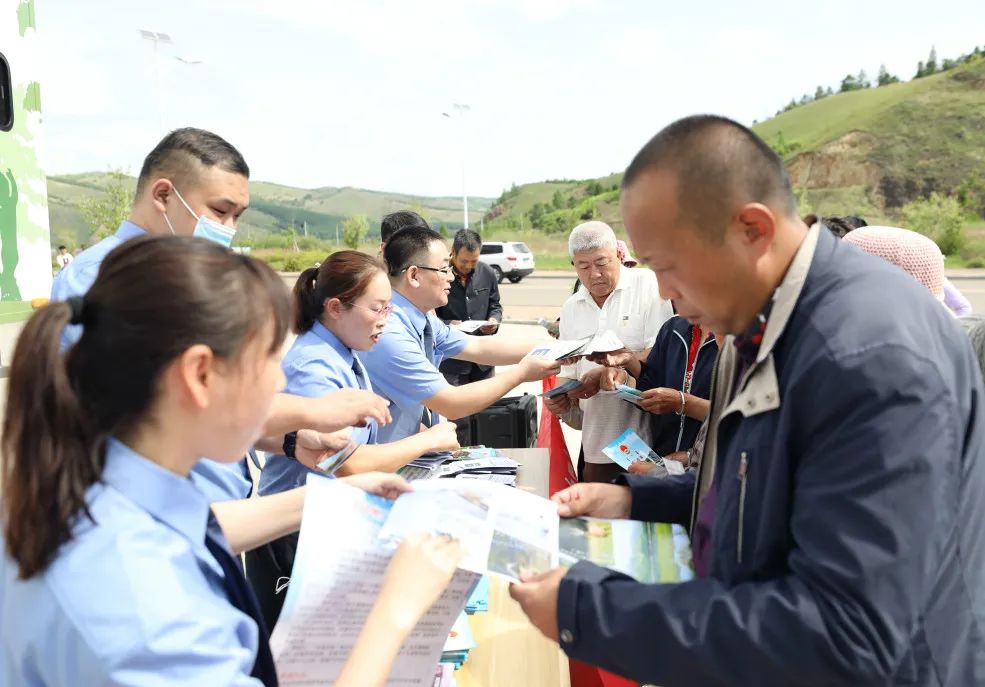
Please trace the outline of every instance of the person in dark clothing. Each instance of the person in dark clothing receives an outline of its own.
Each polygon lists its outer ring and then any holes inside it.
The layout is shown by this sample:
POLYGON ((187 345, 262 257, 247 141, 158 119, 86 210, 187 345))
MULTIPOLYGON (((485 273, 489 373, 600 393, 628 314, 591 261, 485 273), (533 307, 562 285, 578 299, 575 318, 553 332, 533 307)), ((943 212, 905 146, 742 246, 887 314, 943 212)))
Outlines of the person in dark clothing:
MULTIPOLYGON (((718 349, 714 334, 675 315, 662 326, 645 363, 628 351, 616 352, 593 357, 595 361, 610 368, 602 373, 599 386, 603 390, 613 390, 617 384, 628 384, 644 392, 644 398, 640 405, 641 409, 650 413, 652 430, 651 447, 658 455, 688 465, 697 434, 708 413, 712 372, 718 349)), ((630 468, 630 472, 645 474, 649 465, 640 462, 639 469, 630 468)))
POLYGON ((798 217, 789 177, 780 158, 748 128, 725 118, 706 115, 679 120, 658 133, 637 155, 623 177, 621 205, 625 226, 640 259, 657 273, 662 295, 674 300, 682 317, 726 336, 714 369, 707 439, 697 471, 658 479, 626 474, 619 484, 578 484, 554 495, 561 517, 591 516, 689 524, 696 579, 677 584, 642 584, 623 574, 584 561, 525 579, 509 589, 533 623, 573 658, 645 683, 673 686, 961 687, 985 684, 985 390, 971 346, 954 319, 927 290, 895 266, 853 248, 817 225, 809 230, 798 217))
MULTIPOLYGON (((436 309, 436 314, 444 323, 454 326, 466 321, 484 320, 489 323, 470 333, 476 335, 490 335, 496 332, 502 319, 502 310, 496 276, 492 269, 485 263, 479 261, 481 246, 481 237, 474 230, 462 229, 455 234, 450 264, 455 278, 451 284, 447 305, 436 309)), ((449 383, 456 386, 489 378, 494 374, 494 367, 455 359, 447 359, 442 362, 439 368, 449 383)))

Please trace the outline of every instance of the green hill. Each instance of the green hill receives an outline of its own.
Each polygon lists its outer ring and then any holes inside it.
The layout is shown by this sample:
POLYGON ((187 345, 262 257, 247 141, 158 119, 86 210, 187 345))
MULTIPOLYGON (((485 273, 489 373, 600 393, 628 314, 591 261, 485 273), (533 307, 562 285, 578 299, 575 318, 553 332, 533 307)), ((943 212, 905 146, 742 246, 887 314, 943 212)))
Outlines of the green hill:
MULTIPOLYGON (((270 234, 287 234, 292 226, 299 235, 303 234, 306 223, 309 236, 334 239, 337 225, 347 216, 363 214, 369 218, 371 234, 377 232, 382 215, 401 209, 416 210, 436 227, 444 224, 451 231, 462 225, 461 197, 425 197, 352 188, 332 188, 302 189, 265 182, 250 182, 251 206, 241 219, 239 226, 241 233, 248 238, 257 238, 270 234)), ((49 208, 53 245, 65 244, 73 246, 89 242, 91 232, 79 210, 80 202, 101 197, 112 180, 111 175, 102 172, 48 177, 49 208)), ((470 221, 478 222, 492 204, 492 198, 470 197, 470 221)), ((136 183, 134 177, 126 177, 124 183, 132 192, 136 183)))
MULTIPOLYGON (((841 93, 794 108, 753 127, 786 160, 795 186, 802 191, 811 210, 826 215, 860 214, 876 221, 888 221, 905 202, 939 191, 952 195, 964 181, 977 175, 985 179, 985 59, 979 59, 950 70, 908 82, 841 93)), ((564 233, 581 220, 596 217, 621 230, 618 203, 619 172, 597 179, 535 183, 514 187, 498 198, 484 220, 494 235, 520 231, 529 238, 531 228, 547 234, 564 233), (559 193, 560 205, 552 200, 559 193)))

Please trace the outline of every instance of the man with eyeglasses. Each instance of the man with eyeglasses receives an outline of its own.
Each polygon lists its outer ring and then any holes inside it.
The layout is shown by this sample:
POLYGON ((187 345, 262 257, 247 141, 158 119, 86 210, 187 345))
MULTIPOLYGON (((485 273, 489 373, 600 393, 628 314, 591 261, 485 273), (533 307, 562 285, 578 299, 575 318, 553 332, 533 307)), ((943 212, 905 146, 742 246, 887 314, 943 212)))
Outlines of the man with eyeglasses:
MULTIPOLYGON (((569 237, 569 254, 582 286, 563 304, 560 323, 560 338, 564 340, 584 339, 607 330, 615 333, 627 349, 645 360, 663 323, 674 314, 670 302, 660 298, 655 276, 650 271, 624 268, 619 260, 616 235, 608 225, 599 221, 590 221, 574 227, 569 237)), ((581 379, 582 386, 568 393, 545 400, 545 406, 568 424, 582 430, 582 452, 579 461, 579 480, 589 482, 609 482, 624 471, 604 455, 601 450, 629 427, 648 442, 651 435, 649 421, 644 413, 612 391, 599 391, 602 368, 583 357, 573 364, 563 366, 558 385, 570 379, 581 379)))
POLYGON ((374 382, 375 391, 391 401, 392 423, 380 429, 380 442, 392 442, 417 433, 423 423, 427 426, 437 421, 437 415, 453 421, 480 412, 522 382, 535 381, 558 372, 559 366, 554 360, 526 357, 533 344, 522 341, 505 341, 500 338, 467 336, 443 323, 432 311, 447 304, 453 275, 448 250, 440 234, 429 228, 409 226, 395 234, 385 246, 384 255, 393 289, 393 310, 379 344, 360 358, 374 382), (495 377, 458 386, 451 386, 438 369, 440 361, 454 359, 494 366, 514 365, 495 377))

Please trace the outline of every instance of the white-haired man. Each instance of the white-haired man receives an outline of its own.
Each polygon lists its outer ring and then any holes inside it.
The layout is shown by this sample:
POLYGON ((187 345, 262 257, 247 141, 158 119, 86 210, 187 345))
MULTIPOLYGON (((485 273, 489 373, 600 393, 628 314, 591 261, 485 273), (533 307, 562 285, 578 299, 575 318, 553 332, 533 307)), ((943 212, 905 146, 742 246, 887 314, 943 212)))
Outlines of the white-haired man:
MULTIPOLYGON (((659 297, 656 278, 650 270, 636 270, 623 267, 617 253, 617 239, 612 229, 601 221, 590 221, 574 227, 569 237, 569 254, 581 285, 562 307, 559 338, 566 340, 585 338, 607 330, 614 332, 627 349, 638 353, 645 359, 661 326, 673 313, 670 302, 659 297)), ((570 393, 545 400, 546 408, 569 424, 582 429, 582 457, 579 461, 579 477, 582 481, 609 482, 624 471, 604 455, 601 449, 629 427, 647 441, 649 437, 649 421, 644 413, 612 392, 598 392, 599 376, 603 368, 582 357, 576 364, 562 367, 560 384, 569 379, 581 379, 584 385, 570 393)))

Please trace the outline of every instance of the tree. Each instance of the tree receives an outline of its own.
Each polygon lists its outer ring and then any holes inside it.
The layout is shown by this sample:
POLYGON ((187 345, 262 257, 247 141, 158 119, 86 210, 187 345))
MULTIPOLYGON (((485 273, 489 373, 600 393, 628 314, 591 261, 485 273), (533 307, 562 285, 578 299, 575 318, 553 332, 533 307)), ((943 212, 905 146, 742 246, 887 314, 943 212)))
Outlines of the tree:
POLYGON ((122 170, 114 170, 109 173, 110 178, 106 186, 104 195, 99 197, 82 201, 79 206, 80 213, 92 231, 91 240, 99 240, 116 231, 120 225, 128 216, 131 210, 132 192, 128 189, 126 181, 127 176, 122 170))
POLYGON ((560 191, 561 190, 556 190, 553 195, 551 204, 554 209, 562 209, 564 206, 564 199, 560 191))
POLYGON ((847 92, 851 91, 858 90, 860 87, 855 76, 849 74, 844 77, 841 83, 840 88, 840 92, 847 92))
POLYGON ((937 55, 935 47, 932 46, 928 59, 925 66, 925 75, 931 75, 937 72, 937 55))
POLYGON ((859 89, 869 88, 871 85, 869 81, 866 73, 863 68, 856 77, 856 81, 859 89))
POLYGON ((816 89, 814 96, 814 101, 819 100, 823 98, 827 95, 823 87, 819 85, 816 89))
POLYGON ((367 216, 360 214, 347 217, 342 224, 342 241, 348 248, 357 249, 364 236, 367 234, 369 227, 367 216))
POLYGON ((958 189, 957 200, 966 211, 980 218, 985 219, 985 177, 975 175, 965 180, 958 189))
POLYGON ((908 228, 932 238, 945 255, 952 255, 959 252, 964 247, 966 240, 963 231, 965 222, 964 210, 956 198, 946 196, 938 192, 934 192, 926 199, 918 199, 906 204, 902 209, 902 213, 906 220, 908 228))
POLYGON ((826 96, 830 96, 834 95, 834 92, 831 86, 828 86, 826 90, 826 96))
POLYGON ((899 78, 889 73, 884 64, 879 66, 880 67, 877 79, 877 86, 880 87, 900 82, 899 78))
POLYGON ((924 63, 921 60, 918 64, 917 71, 914 78, 923 78, 926 74, 924 63))

